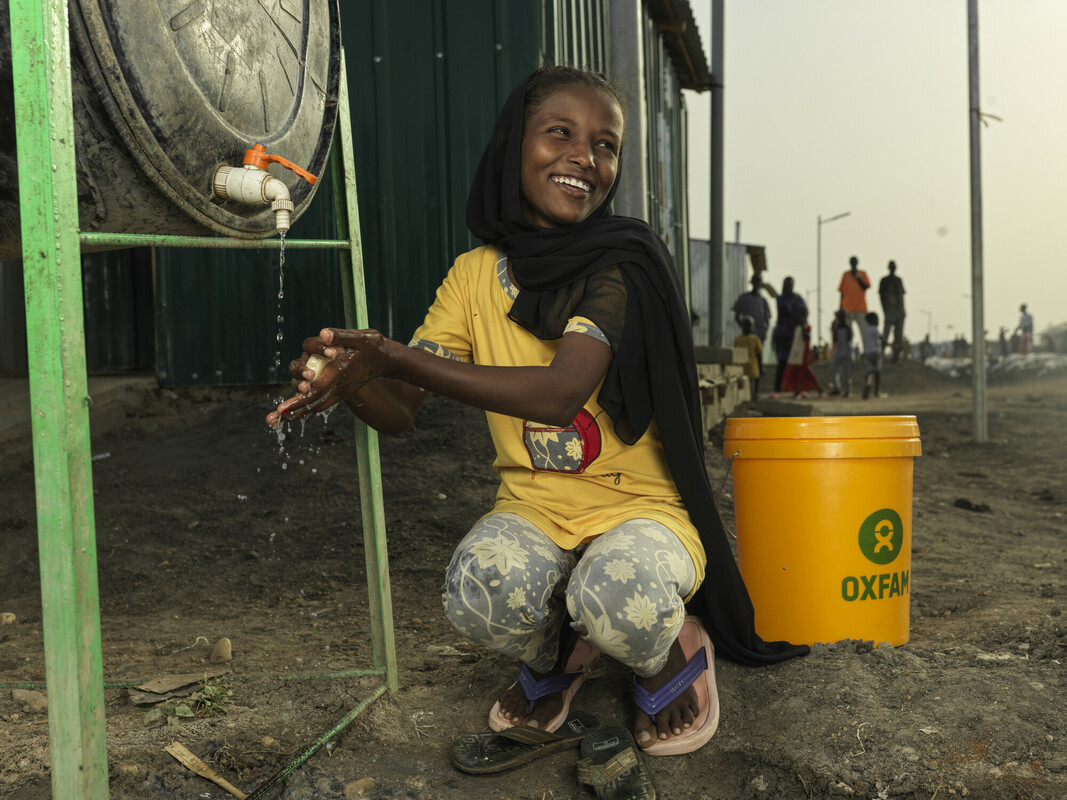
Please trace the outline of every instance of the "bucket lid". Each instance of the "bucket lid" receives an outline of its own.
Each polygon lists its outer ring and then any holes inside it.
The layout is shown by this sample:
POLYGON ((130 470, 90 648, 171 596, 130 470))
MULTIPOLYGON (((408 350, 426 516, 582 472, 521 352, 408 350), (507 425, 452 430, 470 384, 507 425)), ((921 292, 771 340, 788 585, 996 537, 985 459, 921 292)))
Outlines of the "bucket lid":
POLYGON ((786 417, 732 418, 727 420, 725 435, 726 439, 778 439, 795 440, 882 439, 919 438, 919 430, 915 415, 895 416, 786 417))
POLYGON ((921 444, 915 416, 855 416, 845 417, 734 418, 727 421, 723 453, 728 458, 739 457, 745 459, 875 458, 913 457, 921 454, 921 444))

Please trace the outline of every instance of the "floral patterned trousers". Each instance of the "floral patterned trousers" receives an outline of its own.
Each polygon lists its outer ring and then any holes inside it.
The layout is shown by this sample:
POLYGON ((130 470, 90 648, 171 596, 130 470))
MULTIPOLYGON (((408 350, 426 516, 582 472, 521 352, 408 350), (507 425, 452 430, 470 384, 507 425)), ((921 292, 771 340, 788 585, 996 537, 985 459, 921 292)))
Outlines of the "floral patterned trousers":
POLYGON ((566 608, 575 630, 597 649, 634 669, 643 678, 661 671, 685 617, 684 599, 695 587, 695 570, 691 557, 675 534, 659 522, 648 519, 630 519, 597 536, 585 548, 572 551, 561 549, 538 527, 518 514, 503 512, 481 518, 459 544, 448 567, 442 599, 447 617, 458 630, 483 646, 518 657, 535 671, 549 672, 556 663, 560 629, 566 608))

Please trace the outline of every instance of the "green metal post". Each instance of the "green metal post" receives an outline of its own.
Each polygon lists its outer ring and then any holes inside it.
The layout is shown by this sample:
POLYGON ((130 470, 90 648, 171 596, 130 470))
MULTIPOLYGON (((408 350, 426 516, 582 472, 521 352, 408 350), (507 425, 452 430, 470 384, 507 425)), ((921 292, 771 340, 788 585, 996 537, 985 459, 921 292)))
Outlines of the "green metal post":
MULTIPOLYGON (((378 436, 377 432, 357 418, 355 429, 367 575, 374 662, 377 667, 385 669, 387 686, 391 694, 399 688, 394 635, 378 436)), ((359 223, 355 165, 352 143, 346 67, 342 49, 337 135, 334 140, 331 160, 335 204, 337 211, 338 238, 350 241, 346 264, 346 251, 341 251, 346 321, 349 326, 364 328, 369 326, 363 258, 359 223)))
POLYGON ((82 293, 67 8, 65 0, 9 0, 10 11, 31 403, 46 676, 48 693, 52 794, 65 800, 102 800, 108 796, 108 785, 98 589, 92 494, 87 384, 84 345, 82 293))

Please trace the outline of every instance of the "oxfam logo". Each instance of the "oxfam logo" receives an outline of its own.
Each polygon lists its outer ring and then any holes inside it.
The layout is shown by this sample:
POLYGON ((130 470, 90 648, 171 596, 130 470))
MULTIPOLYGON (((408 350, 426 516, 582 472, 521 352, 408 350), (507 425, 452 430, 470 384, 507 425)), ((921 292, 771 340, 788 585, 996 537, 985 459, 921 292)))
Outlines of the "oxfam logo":
POLYGON ((861 551, 871 562, 882 565, 891 563, 900 553, 903 543, 903 526, 900 514, 889 508, 876 511, 867 517, 860 527, 858 541, 861 551))

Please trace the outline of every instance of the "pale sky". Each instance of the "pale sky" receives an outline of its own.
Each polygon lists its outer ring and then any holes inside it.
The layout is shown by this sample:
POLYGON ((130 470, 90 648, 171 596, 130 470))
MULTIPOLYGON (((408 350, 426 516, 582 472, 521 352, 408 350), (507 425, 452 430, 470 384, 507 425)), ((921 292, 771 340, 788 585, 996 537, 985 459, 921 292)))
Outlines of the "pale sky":
MULTIPOLYGON (((876 288, 891 258, 906 288, 906 336, 917 342, 930 329, 941 341, 962 333, 971 341, 971 248, 967 1, 961 0, 725 0, 724 233, 729 242, 740 220, 742 242, 766 245, 772 284, 791 274, 807 300, 815 325, 818 216, 851 215, 822 226, 822 323, 827 329, 838 301, 837 286, 852 254, 873 280, 867 305, 880 313, 876 288)), ((1067 80, 1067 0, 979 0, 980 108, 1003 119, 981 128, 985 328, 995 340, 999 326, 1016 327, 1020 303, 1028 303, 1038 331, 1067 319, 1067 106, 1062 90, 1067 80)), ((708 164, 710 93, 684 92, 689 114, 690 234, 705 239, 709 232, 708 164)), ((706 53, 710 53, 710 0, 691 0, 706 53)))

